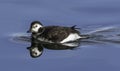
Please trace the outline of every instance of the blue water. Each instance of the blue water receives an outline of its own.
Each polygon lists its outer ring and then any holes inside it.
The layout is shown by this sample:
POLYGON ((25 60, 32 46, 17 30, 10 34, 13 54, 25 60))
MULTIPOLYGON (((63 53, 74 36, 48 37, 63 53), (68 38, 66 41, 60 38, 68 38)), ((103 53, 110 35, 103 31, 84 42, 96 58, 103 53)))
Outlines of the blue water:
MULTIPOLYGON (((1 44, 0 51, 0 71, 52 71, 63 71, 61 70, 68 71, 116 71, 120 71, 120 56, 119 58, 120 50, 120 44, 102 40, 101 39, 97 40, 99 43, 82 44, 75 50, 51 50, 45 49, 43 55, 40 57, 35 59, 30 57, 29 52, 29 51, 25 48, 30 46, 31 45, 27 42, 22 42, 12 41, 11 35, 18 33, 26 33, 32 21, 37 20, 41 21, 45 26, 49 25, 71 26, 76 25, 81 28, 81 33, 88 33, 93 30, 97 30, 98 28, 109 27, 114 26, 119 28, 120 18, 120 0, 34 0, 36 1, 30 0, 18 0, 20 1, 12 0, 0 0, 0 33, 1 31, 0 40, 0 46, 1 44)), ((114 34, 114 31, 110 33, 114 34)), ((117 33, 119 34, 119 29, 117 33)))

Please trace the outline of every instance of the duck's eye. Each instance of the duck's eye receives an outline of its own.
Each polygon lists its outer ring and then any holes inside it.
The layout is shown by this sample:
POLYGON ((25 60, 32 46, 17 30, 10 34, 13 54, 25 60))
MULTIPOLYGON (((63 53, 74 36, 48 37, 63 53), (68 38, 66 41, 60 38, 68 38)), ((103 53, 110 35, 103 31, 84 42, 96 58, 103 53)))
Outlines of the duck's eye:
POLYGON ((34 26, 37 27, 37 25, 34 26))
POLYGON ((35 28, 39 26, 35 25, 32 27, 35 28))

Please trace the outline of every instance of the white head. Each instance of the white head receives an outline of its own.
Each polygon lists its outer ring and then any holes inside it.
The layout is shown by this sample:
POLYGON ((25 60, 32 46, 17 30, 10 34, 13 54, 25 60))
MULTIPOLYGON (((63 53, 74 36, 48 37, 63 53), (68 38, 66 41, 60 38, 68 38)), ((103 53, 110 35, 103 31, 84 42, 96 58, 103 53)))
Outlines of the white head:
POLYGON ((33 21, 31 24, 30 30, 27 32, 36 33, 40 30, 39 29, 43 27, 43 25, 38 21, 33 21))

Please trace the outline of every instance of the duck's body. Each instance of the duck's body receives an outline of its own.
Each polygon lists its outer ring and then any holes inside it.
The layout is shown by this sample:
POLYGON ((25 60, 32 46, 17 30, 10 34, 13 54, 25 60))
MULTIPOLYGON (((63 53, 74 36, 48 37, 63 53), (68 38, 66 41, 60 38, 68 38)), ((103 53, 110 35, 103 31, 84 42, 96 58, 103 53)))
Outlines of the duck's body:
POLYGON ((76 30, 71 28, 72 27, 67 27, 53 26, 47 26, 45 27, 41 28, 43 29, 39 29, 40 33, 35 33, 38 34, 38 38, 37 36, 38 40, 43 40, 57 43, 63 43, 75 40, 81 38, 79 31, 76 30), (41 32, 41 30, 42 30, 42 31, 41 32))
POLYGON ((58 43, 64 43, 74 41, 78 39, 85 38, 84 36, 81 36, 79 31, 75 29, 75 26, 69 27, 55 26, 48 26, 42 27, 44 26, 40 25, 40 22, 36 21, 34 22, 32 22, 30 30, 31 33, 32 31, 32 36, 33 38, 31 39, 34 39, 47 42, 58 43), (37 28, 36 26, 37 24, 37 28))

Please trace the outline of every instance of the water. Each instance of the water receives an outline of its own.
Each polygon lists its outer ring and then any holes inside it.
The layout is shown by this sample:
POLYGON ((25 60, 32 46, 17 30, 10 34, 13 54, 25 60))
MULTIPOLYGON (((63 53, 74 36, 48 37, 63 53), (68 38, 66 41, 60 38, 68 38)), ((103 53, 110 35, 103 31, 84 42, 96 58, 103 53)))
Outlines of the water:
POLYGON ((120 55, 120 50, 119 45, 120 47, 119 40, 119 26, 120 20, 119 22, 120 14, 120 1, 118 0, 89 0, 91 1, 85 0, 62 0, 64 1, 56 0, 38 0, 34 1, 30 0, 22 0, 18 1, 14 0, 1 0, 0 3, 0 11, 1 9, 0 16, 0 24, 1 22, 0 31, 1 32, 0 43, 1 47, 0 52, 0 70, 3 71, 31 71, 36 70, 36 71, 40 70, 47 71, 58 71, 65 70, 74 71, 72 70, 78 71, 82 70, 83 71, 119 71, 120 69, 120 61, 119 53, 120 55), (90 40, 86 40, 82 41, 80 45, 77 49, 73 50, 52 50, 44 49, 44 51, 41 57, 37 58, 31 58, 29 54, 29 51, 25 48, 30 46, 30 42, 17 41, 13 41, 11 35, 13 36, 15 34, 22 33, 26 33, 29 27, 30 23, 35 20, 39 20, 45 25, 54 25, 67 26, 71 26, 76 25, 81 28, 81 33, 86 34, 90 33, 88 34, 94 33, 98 36, 100 35, 100 38, 91 38, 90 40), (96 33, 96 29, 97 30, 105 29, 106 27, 110 29, 105 32, 100 32, 96 33), (116 29, 111 29, 114 28, 116 29), (105 37, 108 36, 107 38, 105 37))

